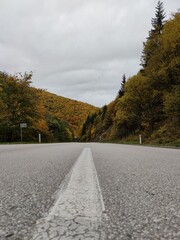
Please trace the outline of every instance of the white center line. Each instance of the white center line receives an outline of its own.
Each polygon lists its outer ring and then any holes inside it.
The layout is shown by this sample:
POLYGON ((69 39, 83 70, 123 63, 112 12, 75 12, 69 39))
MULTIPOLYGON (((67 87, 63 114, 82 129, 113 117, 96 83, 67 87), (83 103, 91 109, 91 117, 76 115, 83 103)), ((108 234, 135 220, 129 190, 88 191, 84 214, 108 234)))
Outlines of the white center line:
POLYGON ((104 210, 104 206, 103 202, 100 188, 95 167, 93 161, 92 153, 90 148, 85 148, 82 152, 72 170, 70 177, 66 181, 61 188, 58 199, 54 206, 51 210, 47 217, 43 218, 38 222, 34 231, 32 239, 35 240, 44 240, 49 239, 53 240, 76 239, 105 239, 104 234, 101 230, 102 215, 104 210))

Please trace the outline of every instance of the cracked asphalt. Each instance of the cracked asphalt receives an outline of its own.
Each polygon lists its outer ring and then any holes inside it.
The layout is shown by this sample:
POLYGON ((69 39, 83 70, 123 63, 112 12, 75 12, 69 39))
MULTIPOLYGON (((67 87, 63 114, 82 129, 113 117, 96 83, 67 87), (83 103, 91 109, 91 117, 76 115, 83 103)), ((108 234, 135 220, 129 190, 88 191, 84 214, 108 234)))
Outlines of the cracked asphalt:
MULTIPOLYGON (((0 239, 17 240, 27 240, 32 239, 32 231, 36 225, 36 223, 46 217, 57 199, 60 186, 78 158, 80 154, 85 147, 90 147, 97 173, 105 207, 102 218, 101 230, 106 233, 103 237, 99 235, 95 236, 94 239, 117 239, 127 240, 131 239, 142 240, 180 240, 180 149, 175 149, 155 148, 151 147, 120 145, 116 144, 75 144, 8 145, 0 145, 0 239)), ((72 229, 77 229, 77 225, 81 224, 82 219, 78 219, 76 223, 65 223, 72 229)), ((70 236, 61 239, 93 239, 92 237, 73 238, 70 236)), ((60 239, 55 233, 53 239, 60 239)), ((62 224, 59 224, 62 229, 67 227, 62 224)))
POLYGON ((100 230, 102 230, 102 216, 104 207, 102 203, 102 197, 99 188, 96 172, 94 165, 90 148, 84 148, 76 163, 71 172, 66 180, 62 185, 57 201, 49 213, 48 216, 43 219, 41 219, 34 230, 33 236, 32 240, 42 240, 61 239, 59 240, 68 239, 77 239, 81 239, 96 240, 103 239, 104 233, 100 230))
POLYGON ((93 156, 99 180, 108 217, 108 221, 104 221, 104 229, 109 239, 118 239, 127 240, 132 239, 141 240, 180 240, 180 149, 175 149, 155 148, 151 147, 135 146, 108 144, 93 145, 93 156))
POLYGON ((30 239, 29 234, 38 219, 42 217, 52 206, 56 198, 56 194, 55 194, 64 178, 68 173, 83 149, 83 145, 71 144, 42 144, 40 145, 0 145, 0 235, 0 239, 30 239))

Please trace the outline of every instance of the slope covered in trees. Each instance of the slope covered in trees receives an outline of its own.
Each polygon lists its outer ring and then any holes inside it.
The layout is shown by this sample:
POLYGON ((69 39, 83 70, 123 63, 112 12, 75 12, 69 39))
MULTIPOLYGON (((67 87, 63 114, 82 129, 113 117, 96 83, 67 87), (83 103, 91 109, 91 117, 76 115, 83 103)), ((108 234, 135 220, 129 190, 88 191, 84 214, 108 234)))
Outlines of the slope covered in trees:
POLYGON ((20 141, 20 123, 27 123, 27 128, 23 128, 23 140, 28 142, 33 141, 38 141, 38 134, 41 133, 43 142, 51 142, 72 141, 76 137, 78 138, 84 121, 90 112, 96 110, 96 108, 88 104, 65 98, 56 95, 43 90, 38 89, 31 87, 31 83, 32 73, 28 74, 13 76, 0 72, 0 142, 9 142, 20 141))
POLYGON ((51 115, 55 118, 61 121, 68 123, 69 127, 72 131, 74 136, 75 137, 79 138, 80 137, 83 124, 88 115, 97 110, 97 108, 89 104, 63 97, 50 93, 46 91, 39 91, 42 100, 46 110, 51 115))
POLYGON ((138 141, 139 134, 141 134, 144 142, 152 143, 173 144, 180 145, 180 13, 178 12, 173 15, 172 18, 165 22, 164 20, 165 14, 162 2, 157 3, 155 18, 152 19, 152 28, 149 32, 149 35, 144 45, 141 61, 142 68, 137 74, 126 81, 124 75, 121 87, 115 100, 87 118, 84 124, 82 132, 82 140, 94 140, 98 141, 101 140, 105 141, 124 140, 138 141))

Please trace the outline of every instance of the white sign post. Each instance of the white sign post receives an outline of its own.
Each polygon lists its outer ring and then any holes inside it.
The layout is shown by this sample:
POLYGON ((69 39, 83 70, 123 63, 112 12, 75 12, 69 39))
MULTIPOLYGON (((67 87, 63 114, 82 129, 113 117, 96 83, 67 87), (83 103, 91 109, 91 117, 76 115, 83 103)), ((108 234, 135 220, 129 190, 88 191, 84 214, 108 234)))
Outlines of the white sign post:
POLYGON ((140 133, 139 138, 139 143, 142 144, 142 135, 140 133))
POLYGON ((23 138, 23 133, 22 129, 25 128, 27 128, 27 123, 20 123, 20 132, 21 142, 22 144, 23 138))
POLYGON ((39 132, 39 143, 41 143, 41 134, 39 132))

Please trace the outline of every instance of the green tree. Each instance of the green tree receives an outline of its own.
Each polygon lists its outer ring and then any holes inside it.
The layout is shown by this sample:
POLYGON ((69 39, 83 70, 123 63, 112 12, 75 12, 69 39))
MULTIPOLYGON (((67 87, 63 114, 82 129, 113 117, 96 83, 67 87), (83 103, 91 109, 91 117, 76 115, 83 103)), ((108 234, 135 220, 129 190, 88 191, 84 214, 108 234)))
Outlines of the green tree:
POLYGON ((126 77, 124 73, 122 79, 121 87, 118 92, 118 97, 122 97, 124 94, 124 88, 126 81, 126 77))
POLYGON ((165 21, 164 20, 166 16, 163 4, 163 2, 159 1, 158 1, 156 9, 155 17, 153 19, 152 17, 151 23, 153 27, 153 29, 151 30, 153 33, 157 32, 155 33, 161 34, 162 32, 162 31, 164 24, 165 21))
POLYGON ((52 141, 55 142, 65 142, 72 141, 72 132, 69 130, 68 123, 61 121, 52 117, 51 116, 51 120, 50 118, 48 122, 49 130, 51 131, 52 135, 52 141))
POLYGON ((180 85, 176 85, 178 86, 174 86, 171 92, 166 94, 164 97, 164 111, 166 115, 167 118, 166 118, 164 126, 165 134, 166 136, 168 132, 168 138, 174 140, 180 138, 180 85))
POLYGON ((166 113, 167 117, 171 119, 172 121, 172 118, 177 118, 180 124, 180 85, 176 85, 178 86, 174 86, 172 90, 171 91, 171 92, 165 94, 164 99, 164 112, 166 113))
POLYGON ((115 114, 115 103, 117 102, 113 101, 107 106, 107 108, 106 113, 104 118, 103 121, 103 130, 106 130, 113 125, 115 114))
POLYGON ((152 18, 152 22, 151 20, 152 26, 153 28, 149 31, 149 35, 146 42, 143 43, 143 50, 141 58, 141 64, 145 69, 151 60, 151 58, 157 49, 160 44, 159 37, 161 35, 164 24, 165 13, 163 5, 163 3, 159 1, 158 2, 156 9, 155 18, 152 18))

